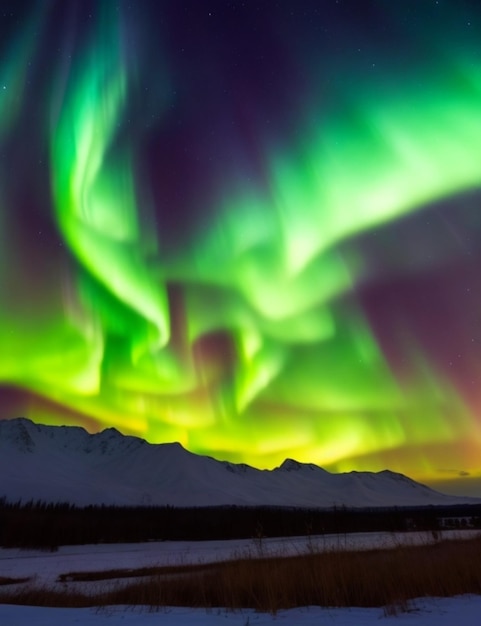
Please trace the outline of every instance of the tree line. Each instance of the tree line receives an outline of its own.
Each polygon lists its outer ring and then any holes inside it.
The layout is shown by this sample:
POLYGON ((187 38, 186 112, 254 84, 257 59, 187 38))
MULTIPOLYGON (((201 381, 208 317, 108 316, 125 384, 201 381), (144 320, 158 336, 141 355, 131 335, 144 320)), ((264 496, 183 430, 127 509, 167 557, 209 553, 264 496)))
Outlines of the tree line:
POLYGON ((107 505, 79 507, 66 503, 48 503, 40 501, 10 502, 0 498, 0 546, 54 550, 61 545, 101 543, 115 543, 172 540, 202 540, 300 536, 378 531, 397 532, 416 530, 439 530, 446 527, 445 520, 462 519, 464 527, 481 528, 481 505, 381 508, 352 509, 345 507, 334 507, 330 509, 310 509, 279 507, 249 507, 235 506, 178 508, 171 506, 120 507, 107 505))

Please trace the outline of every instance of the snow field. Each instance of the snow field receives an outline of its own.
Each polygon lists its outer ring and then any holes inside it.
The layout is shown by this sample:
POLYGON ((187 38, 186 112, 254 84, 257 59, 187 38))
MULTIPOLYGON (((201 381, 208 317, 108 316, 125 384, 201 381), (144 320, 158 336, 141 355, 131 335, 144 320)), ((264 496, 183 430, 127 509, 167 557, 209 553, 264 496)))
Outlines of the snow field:
POLYGON ((412 602, 409 611, 392 616, 386 614, 382 608, 367 609, 363 608, 331 609, 312 607, 280 611, 274 616, 249 610, 230 612, 220 609, 211 610, 179 608, 167 608, 153 613, 147 609, 116 606, 99 609, 58 609, 5 605, 0 605, 0 626, 157 626, 161 625, 170 626, 376 626, 479 626, 481 615, 481 596, 466 596, 434 599, 428 598, 418 599, 412 602))

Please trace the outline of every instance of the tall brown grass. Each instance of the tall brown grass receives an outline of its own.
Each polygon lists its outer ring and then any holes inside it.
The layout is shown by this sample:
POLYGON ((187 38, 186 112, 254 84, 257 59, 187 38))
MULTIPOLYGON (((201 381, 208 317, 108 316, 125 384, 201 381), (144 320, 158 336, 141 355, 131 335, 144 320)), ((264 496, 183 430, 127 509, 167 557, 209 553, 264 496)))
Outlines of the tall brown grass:
POLYGON ((445 541, 429 545, 396 547, 388 550, 314 552, 298 556, 266 558, 246 558, 205 567, 183 565, 181 573, 159 567, 154 575, 109 592, 89 595, 69 591, 63 592, 31 588, 1 592, 0 597, 1 602, 54 606, 145 605, 150 607, 183 606, 211 608, 222 607, 229 609, 251 608, 274 613, 282 609, 312 605, 331 607, 372 607, 376 606, 405 607, 410 599, 425 596, 442 597, 468 593, 481 594, 481 537, 468 540, 445 541))

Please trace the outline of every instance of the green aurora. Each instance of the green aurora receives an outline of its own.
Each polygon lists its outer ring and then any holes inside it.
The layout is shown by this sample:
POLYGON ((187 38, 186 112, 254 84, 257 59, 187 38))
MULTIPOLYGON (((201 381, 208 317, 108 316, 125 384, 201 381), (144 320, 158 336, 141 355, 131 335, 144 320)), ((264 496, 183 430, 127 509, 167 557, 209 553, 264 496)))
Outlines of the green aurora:
MULTIPOLYGON (((0 50, 0 97, 0 395, 3 419, 14 409, 43 424, 80 424, 92 431, 111 426, 154 442, 178 441, 193 452, 269 468, 290 457, 335 471, 392 469, 433 484, 462 474, 481 475, 481 398, 479 266, 481 248, 481 58, 472 41, 451 25, 449 6, 433 26, 437 43, 426 39, 420 63, 411 62, 393 79, 389 52, 380 73, 360 75, 347 56, 332 59, 342 79, 326 81, 327 65, 306 61, 298 39, 292 46, 292 63, 310 77, 301 95, 288 99, 288 113, 276 116, 273 129, 254 120, 255 166, 239 136, 225 134, 219 158, 199 183, 187 166, 181 175, 168 169, 174 110, 191 111, 190 74, 176 96, 178 68, 168 43, 158 43, 158 65, 145 67, 141 32, 154 48, 147 22, 160 18, 161 9, 146 1, 128 20, 120 3, 99 2, 92 18, 80 17, 74 31, 59 35, 63 53, 55 60, 56 45, 49 42, 59 3, 25 3, 28 10, 0 50), (175 195, 175 185, 186 186, 177 193, 202 209, 182 207, 183 214, 158 200, 175 195), (30 79, 33 63, 40 78, 30 79), (325 81, 333 88, 327 98, 325 81)), ((400 9, 387 11, 388 2, 367 2, 387 20, 401 21, 400 9)), ((192 150, 210 152, 202 131, 192 136, 192 150)), ((409 50, 420 34, 407 27, 402 44, 409 50)), ((375 40, 371 44, 378 59, 390 44, 375 40)), ((357 19, 348 15, 335 19, 349 31, 357 19)), ((209 40, 220 32, 215 25, 197 37, 209 40)), ((369 21, 356 28, 367 41, 369 21)), ((216 80, 223 85, 222 68, 216 67, 216 80)), ((163 31, 177 16, 164 19, 163 31)), ((480 10, 471 18, 481 24, 480 10)), ((265 101, 257 104, 270 115, 265 101)))

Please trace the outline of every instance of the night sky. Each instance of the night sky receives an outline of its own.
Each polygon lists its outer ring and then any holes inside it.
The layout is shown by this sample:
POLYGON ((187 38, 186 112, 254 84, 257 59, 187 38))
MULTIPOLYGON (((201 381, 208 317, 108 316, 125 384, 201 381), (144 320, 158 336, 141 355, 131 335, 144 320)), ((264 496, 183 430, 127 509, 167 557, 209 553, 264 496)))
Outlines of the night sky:
POLYGON ((93 432, 109 427, 156 442, 178 441, 194 452, 261 467, 275 467, 288 456, 335 471, 391 469, 450 492, 481 494, 481 5, 478 0, 165 0, 0 0, 0 420, 22 415, 41 423, 81 425, 93 432))

